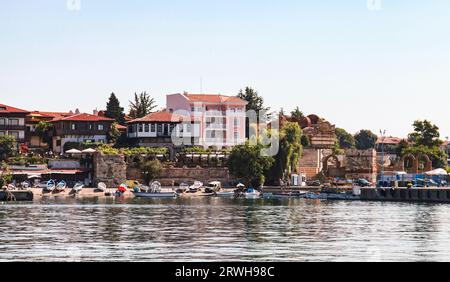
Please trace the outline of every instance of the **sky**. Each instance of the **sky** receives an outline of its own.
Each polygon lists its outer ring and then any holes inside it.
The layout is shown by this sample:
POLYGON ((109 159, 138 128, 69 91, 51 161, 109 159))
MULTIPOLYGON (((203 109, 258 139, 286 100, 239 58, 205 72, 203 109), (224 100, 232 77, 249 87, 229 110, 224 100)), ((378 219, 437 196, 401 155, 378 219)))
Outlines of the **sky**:
POLYGON ((369 129, 377 133, 383 128, 388 135, 402 137, 411 132, 413 120, 428 119, 440 126, 442 139, 450 135, 450 122, 448 118, 450 91, 450 0, 360 0, 337 1, 333 0, 159 0, 69 0, 0 0, 0 103, 30 110, 65 111, 77 109, 86 112, 104 108, 111 92, 115 92, 125 109, 134 92, 146 91, 154 97, 160 107, 164 107, 166 94, 183 92, 234 95, 247 86, 255 88, 272 109, 289 111, 298 105, 305 114, 314 113, 353 133, 361 129, 369 129))

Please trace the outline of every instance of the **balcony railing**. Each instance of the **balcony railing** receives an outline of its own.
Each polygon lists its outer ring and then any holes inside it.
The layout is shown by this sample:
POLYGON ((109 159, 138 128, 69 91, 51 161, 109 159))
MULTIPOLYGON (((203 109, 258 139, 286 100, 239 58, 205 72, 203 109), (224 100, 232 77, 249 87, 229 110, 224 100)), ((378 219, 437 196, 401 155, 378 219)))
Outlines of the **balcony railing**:
POLYGON ((0 130, 16 130, 23 131, 21 130, 25 131, 26 130, 26 126, 22 125, 0 125, 0 130))

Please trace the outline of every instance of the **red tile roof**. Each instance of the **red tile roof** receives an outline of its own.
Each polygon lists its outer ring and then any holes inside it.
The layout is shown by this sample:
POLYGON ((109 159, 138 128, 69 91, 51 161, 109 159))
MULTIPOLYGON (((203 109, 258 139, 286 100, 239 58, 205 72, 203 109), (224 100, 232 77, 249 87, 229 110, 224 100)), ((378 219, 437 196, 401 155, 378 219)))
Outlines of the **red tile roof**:
POLYGON ((30 112, 25 110, 24 110, 9 106, 8 105, 0 104, 0 113, 16 113, 27 114, 30 112))
POLYGON ((55 118, 52 122, 61 121, 83 121, 92 122, 105 121, 109 121, 111 122, 115 120, 109 118, 103 117, 98 116, 85 113, 79 113, 81 114, 76 114, 71 116, 55 118))
POLYGON ((215 103, 219 104, 220 103, 230 103, 247 104, 247 101, 246 101, 235 96, 228 96, 217 94, 183 94, 186 98, 192 102, 198 102, 215 103))
POLYGON ((56 118, 68 117, 74 115, 73 113, 67 112, 50 112, 38 111, 38 113, 42 114, 42 115, 51 117, 56 118))
POLYGON ((395 145, 400 144, 401 141, 405 139, 402 138, 392 137, 385 137, 384 140, 380 137, 378 137, 377 144, 393 144, 395 145))
POLYGON ((175 114, 168 112, 156 112, 148 115, 142 118, 135 119, 128 122, 126 123, 150 122, 180 122, 185 118, 181 115, 175 114))

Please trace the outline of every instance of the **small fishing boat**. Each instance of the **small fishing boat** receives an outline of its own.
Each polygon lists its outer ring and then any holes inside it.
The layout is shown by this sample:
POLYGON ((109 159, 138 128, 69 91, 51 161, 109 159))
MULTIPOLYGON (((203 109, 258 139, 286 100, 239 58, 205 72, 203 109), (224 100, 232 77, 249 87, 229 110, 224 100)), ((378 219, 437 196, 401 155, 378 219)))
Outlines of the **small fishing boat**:
POLYGON ((44 189, 49 192, 51 192, 55 190, 56 186, 56 184, 54 180, 49 180, 46 184, 45 188, 44 189))
POLYGON ((84 183, 82 182, 77 182, 72 189, 72 191, 74 194, 78 194, 84 187, 84 183))
POLYGON ((199 191, 203 186, 203 183, 199 181, 195 181, 193 185, 189 186, 189 192, 191 193, 195 193, 199 191))
POLYGON ((177 196, 177 193, 172 191, 173 192, 161 192, 161 183, 157 181, 155 181, 151 183, 150 187, 147 191, 143 192, 138 192, 134 191, 134 193, 135 197, 140 198, 173 198, 177 196))
POLYGON ((29 181, 25 181, 21 182, 21 188, 23 189, 27 189, 31 187, 31 185, 29 181))
POLYGON ((235 196, 235 192, 231 192, 219 191, 221 192, 217 192, 214 194, 218 197, 229 198, 231 198, 235 196))
POLYGON ((276 193, 272 193, 270 196, 270 198, 279 199, 289 199, 294 198, 298 199, 302 198, 306 198, 307 194, 308 193, 297 191, 292 191, 294 192, 276 193))
POLYGON ((175 191, 180 194, 185 192, 189 189, 189 185, 188 184, 183 182, 183 183, 180 184, 178 189, 175 191))
POLYGON ((205 188, 205 193, 215 193, 220 192, 222 188, 221 186, 221 182, 217 181, 215 181, 208 183, 208 184, 205 188))
POLYGON ((253 188, 247 188, 243 194, 243 197, 247 199, 258 199, 260 198, 262 193, 258 191, 253 188))
POLYGON ((60 192, 64 191, 66 189, 67 185, 67 183, 63 180, 62 180, 57 184, 55 189, 60 192))
POLYGON ((102 192, 106 192, 107 188, 106 184, 102 182, 100 182, 99 184, 98 182, 97 189, 100 190, 102 192))

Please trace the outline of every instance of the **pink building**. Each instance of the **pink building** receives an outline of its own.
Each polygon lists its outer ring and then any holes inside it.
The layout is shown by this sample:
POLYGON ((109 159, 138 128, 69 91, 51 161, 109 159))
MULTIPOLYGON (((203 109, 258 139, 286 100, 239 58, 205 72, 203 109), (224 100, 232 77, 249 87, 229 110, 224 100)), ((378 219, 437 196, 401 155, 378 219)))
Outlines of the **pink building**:
POLYGON ((176 113, 183 115, 189 115, 193 120, 200 121, 200 136, 198 145, 205 146, 232 146, 244 143, 246 134, 246 110, 247 101, 234 96, 226 96, 218 94, 192 94, 185 93, 181 94, 175 94, 167 95, 166 107, 169 112, 176 113))

